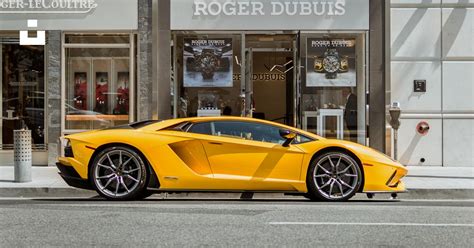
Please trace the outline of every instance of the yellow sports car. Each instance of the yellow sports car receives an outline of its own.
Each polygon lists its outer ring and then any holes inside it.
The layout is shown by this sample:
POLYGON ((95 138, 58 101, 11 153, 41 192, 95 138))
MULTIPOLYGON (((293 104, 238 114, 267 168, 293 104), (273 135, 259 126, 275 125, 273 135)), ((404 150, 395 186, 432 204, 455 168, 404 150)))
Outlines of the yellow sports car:
POLYGON ((303 195, 311 200, 342 201, 347 200, 357 193, 398 192, 405 191, 404 183, 400 179, 408 173, 404 166, 385 155, 370 148, 347 141, 327 139, 299 129, 276 123, 252 118, 232 117, 202 117, 196 118, 173 119, 162 121, 145 121, 112 128, 69 135, 62 139, 64 150, 57 164, 60 174, 69 185, 80 188, 93 189, 108 199, 123 200, 142 199, 156 192, 189 192, 193 191, 222 192, 279 192, 303 195))

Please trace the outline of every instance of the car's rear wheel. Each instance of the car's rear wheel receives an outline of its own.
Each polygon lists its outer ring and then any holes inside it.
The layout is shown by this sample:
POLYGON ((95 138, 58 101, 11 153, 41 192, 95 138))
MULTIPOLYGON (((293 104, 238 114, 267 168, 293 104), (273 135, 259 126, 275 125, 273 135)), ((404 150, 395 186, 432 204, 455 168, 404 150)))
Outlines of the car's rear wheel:
POLYGON ((92 164, 90 174, 91 179, 96 190, 100 195, 109 199, 118 200, 129 200, 141 198, 146 194, 146 186, 149 178, 149 174, 145 163, 139 154, 130 148, 121 146, 107 148, 97 154, 92 164))
POLYGON ((311 162, 307 176, 308 193, 304 196, 313 200, 336 201, 346 201, 356 194, 361 184, 363 175, 357 162, 349 155, 343 152, 328 152, 319 156, 311 162))

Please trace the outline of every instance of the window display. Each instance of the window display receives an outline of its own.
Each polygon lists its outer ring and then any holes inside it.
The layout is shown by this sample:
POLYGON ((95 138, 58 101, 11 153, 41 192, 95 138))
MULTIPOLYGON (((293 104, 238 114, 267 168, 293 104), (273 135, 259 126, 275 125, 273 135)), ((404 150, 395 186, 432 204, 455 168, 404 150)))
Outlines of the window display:
POLYGON ((95 93, 96 91, 95 106, 94 111, 100 113, 104 114, 108 114, 107 111, 108 100, 107 96, 108 92, 108 73, 106 72, 96 72, 96 88, 95 93))
POLYGON ((183 78, 184 87, 232 87, 232 69, 231 65, 232 59, 232 38, 200 39, 184 38, 184 49, 183 54, 185 63, 184 66, 184 80, 183 78))
POLYGON ((118 72, 117 75, 117 99, 116 104, 114 110, 114 114, 128 115, 129 111, 129 72, 118 72))
POLYGON ((74 91, 74 107, 77 109, 83 110, 87 110, 87 73, 85 72, 76 72, 74 77, 75 86, 74 91))
POLYGON ((356 87, 355 51, 355 39, 338 39, 316 38, 308 38, 306 43, 307 45, 307 76, 306 87, 356 87))
POLYGON ((176 86, 174 95, 175 99, 177 117, 206 116, 235 115, 237 116, 241 115, 242 103, 240 77, 240 66, 233 61, 240 61, 240 35, 197 35, 193 36, 178 33, 175 34, 176 44, 174 47, 175 54, 177 59, 174 65, 176 77, 173 82, 176 86))
MULTIPOLYGON (((129 44, 121 44, 125 48, 94 48, 94 44, 88 44, 83 48, 76 44, 72 47, 68 48, 66 43, 66 51, 67 65, 66 69, 65 128, 66 130, 83 130, 109 127, 128 123, 130 118, 130 83, 132 76, 130 73, 130 55, 129 44)), ((69 37, 65 40, 78 41, 84 40, 69 37)))
POLYGON ((303 77, 304 83, 302 87, 302 128, 326 137, 350 140, 361 143, 365 142, 365 76, 364 65, 365 61, 364 50, 364 36, 355 34, 334 34, 320 37, 313 35, 304 36, 304 43, 306 47, 306 56, 302 58, 306 65, 306 77, 303 77))

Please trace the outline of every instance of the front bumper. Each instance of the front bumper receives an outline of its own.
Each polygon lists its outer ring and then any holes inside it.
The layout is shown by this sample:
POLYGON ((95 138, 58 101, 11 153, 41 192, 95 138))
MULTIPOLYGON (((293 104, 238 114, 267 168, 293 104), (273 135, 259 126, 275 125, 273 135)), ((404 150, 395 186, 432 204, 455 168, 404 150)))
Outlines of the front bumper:
POLYGON ((405 184, 403 183, 402 179, 407 173, 407 168, 400 166, 394 166, 389 164, 377 163, 364 163, 364 172, 365 180, 364 187, 362 192, 367 193, 377 193, 386 192, 388 193, 405 192, 406 190, 405 184))
POLYGON ((80 176, 74 168, 75 167, 65 165, 57 161, 56 165, 60 171, 59 174, 69 186, 82 189, 93 190, 93 188, 87 179, 84 179, 80 177, 80 176))

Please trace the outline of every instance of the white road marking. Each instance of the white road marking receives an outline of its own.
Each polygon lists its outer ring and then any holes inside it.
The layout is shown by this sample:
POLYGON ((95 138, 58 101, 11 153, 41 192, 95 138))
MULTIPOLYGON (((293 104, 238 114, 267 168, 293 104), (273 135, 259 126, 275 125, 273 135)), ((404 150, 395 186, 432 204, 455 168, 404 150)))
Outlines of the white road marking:
POLYGON ((274 225, 336 225, 359 226, 415 226, 438 227, 474 227, 474 224, 454 223, 375 223, 377 222, 371 223, 361 223, 353 222, 355 223, 335 222, 270 222, 267 224, 274 225))

